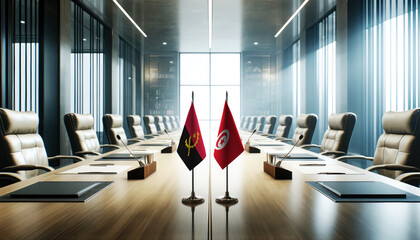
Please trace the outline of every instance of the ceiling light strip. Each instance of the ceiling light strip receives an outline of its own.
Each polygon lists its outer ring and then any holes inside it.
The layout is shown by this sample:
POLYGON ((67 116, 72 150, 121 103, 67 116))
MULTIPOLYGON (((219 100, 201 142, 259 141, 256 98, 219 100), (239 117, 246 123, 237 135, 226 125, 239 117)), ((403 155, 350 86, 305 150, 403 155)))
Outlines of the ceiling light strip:
POLYGON ((274 37, 278 37, 279 35, 287 26, 301 10, 307 3, 310 0, 305 0, 294 13, 287 21, 280 30, 276 33, 274 37))
POLYGON ((144 32, 135 22, 123 8, 117 1, 118 0, 113 0, 113 1, 115 4, 133 24, 142 34, 144 37, 148 37, 147 36, 144 32))
POLYGON ((212 47, 212 34, 213 18, 213 0, 208 0, 208 14, 209 20, 208 18, 209 22, 209 49, 213 48, 212 47))

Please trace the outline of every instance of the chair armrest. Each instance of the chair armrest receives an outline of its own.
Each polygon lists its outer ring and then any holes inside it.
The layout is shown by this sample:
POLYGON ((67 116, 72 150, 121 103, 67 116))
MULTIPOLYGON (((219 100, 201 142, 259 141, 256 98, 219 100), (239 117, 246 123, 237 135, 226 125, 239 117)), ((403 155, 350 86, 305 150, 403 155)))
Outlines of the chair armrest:
POLYGON ((420 169, 412 166, 403 165, 395 164, 382 164, 380 165, 375 165, 367 168, 366 170, 371 171, 382 169, 398 171, 411 172, 420 172, 420 169))
POLYGON ((93 155, 97 156, 101 155, 100 153, 92 151, 78 151, 80 152, 75 152, 74 154, 83 158, 83 156, 88 155, 93 155))
POLYGON ((100 145, 100 148, 109 147, 109 148, 120 149, 121 147, 117 145, 111 144, 103 144, 105 145, 100 145))
POLYGON ((356 155, 352 156, 342 156, 335 159, 335 160, 342 161, 344 162, 345 160, 350 159, 362 159, 366 160, 373 161, 373 157, 368 157, 361 155, 356 155))
POLYGON ((322 155, 326 156, 331 155, 333 155, 337 156, 334 158, 338 158, 337 157, 346 155, 348 153, 341 151, 325 151, 319 154, 322 155))
POLYGON ((395 180, 407 183, 408 182, 412 181, 413 180, 419 180, 420 178, 420 172, 411 172, 409 173, 405 173, 398 176, 395 180))
POLYGON ((320 145, 312 144, 305 144, 307 145, 302 145, 299 147, 304 148, 308 148, 312 147, 317 148, 321 148, 321 146, 320 145))
POLYGON ((43 170, 48 172, 50 171, 54 171, 54 168, 48 166, 30 165, 15 165, 13 166, 9 166, 2 169, 1 170, 1 171, 6 172, 12 172, 23 171, 38 170, 36 169, 43 170))
POLYGON ((291 143, 292 139, 280 137, 278 137, 274 139, 277 140, 285 142, 290 141, 291 143))
POLYGON ((72 159, 74 163, 77 162, 86 160, 83 158, 78 156, 62 155, 56 155, 58 156, 48 157, 49 164, 50 163, 54 161, 58 161, 62 159, 72 159))
POLYGON ((0 172, 0 182, 5 182, 9 183, 6 185, 22 181, 23 180, 24 180, 20 174, 9 172, 0 172))

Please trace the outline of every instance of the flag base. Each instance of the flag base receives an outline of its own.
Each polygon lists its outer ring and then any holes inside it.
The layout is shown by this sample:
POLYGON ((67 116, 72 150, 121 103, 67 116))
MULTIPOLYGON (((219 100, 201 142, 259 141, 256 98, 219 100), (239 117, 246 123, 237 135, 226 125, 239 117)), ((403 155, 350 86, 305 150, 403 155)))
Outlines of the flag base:
POLYGON ((226 192, 224 196, 219 196, 221 197, 216 198, 216 203, 223 205, 233 205, 237 203, 238 203, 238 199, 236 198, 231 197, 229 196, 229 192, 226 192))
POLYGON ((186 198, 183 198, 182 201, 183 204, 191 206, 198 205, 204 203, 204 198, 195 195, 195 192, 192 192, 190 197, 186 198))

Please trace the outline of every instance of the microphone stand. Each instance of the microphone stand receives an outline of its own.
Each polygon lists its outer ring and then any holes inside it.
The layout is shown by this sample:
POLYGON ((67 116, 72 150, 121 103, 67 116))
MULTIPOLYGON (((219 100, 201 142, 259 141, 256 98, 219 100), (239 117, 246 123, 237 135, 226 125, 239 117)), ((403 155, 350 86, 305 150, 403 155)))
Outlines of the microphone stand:
POLYGON ((127 179, 144 179, 156 171, 156 162, 152 160, 152 156, 150 156, 149 160, 151 160, 150 164, 146 164, 146 161, 143 162, 136 157, 122 140, 120 136, 121 135, 116 135, 117 139, 121 142, 131 155, 134 159, 136 159, 140 166, 131 170, 130 169, 127 173, 127 179))
POLYGON ((122 140, 120 136, 120 135, 115 136, 117 137, 117 138, 124 146, 135 160, 137 160, 138 164, 139 162, 140 167, 144 167, 146 164, 137 158, 131 151, 127 146, 122 140))
POLYGON ((296 141, 296 142, 289 151, 281 160, 277 162, 277 158, 276 158, 274 163, 273 165, 277 166, 275 167, 280 167, 280 166, 282 162, 285 158, 289 157, 289 156, 292 151, 296 146, 303 138, 303 135, 300 135, 298 141, 296 141))
POLYGON ((246 151, 250 153, 259 153, 261 152, 260 149, 257 148, 250 145, 250 140, 252 136, 253 136, 256 131, 256 129, 254 129, 252 133, 248 139, 245 145, 245 151, 246 151))

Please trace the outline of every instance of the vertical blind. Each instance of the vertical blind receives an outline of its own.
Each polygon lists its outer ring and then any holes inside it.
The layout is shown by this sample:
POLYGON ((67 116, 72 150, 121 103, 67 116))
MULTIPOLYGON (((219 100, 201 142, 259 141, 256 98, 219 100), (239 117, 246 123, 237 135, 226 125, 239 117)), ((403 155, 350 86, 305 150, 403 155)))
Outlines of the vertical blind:
POLYGON ((306 110, 308 113, 312 112, 318 114, 318 126, 314 134, 314 142, 318 142, 321 143, 324 133, 328 128, 328 118, 330 114, 335 113, 336 109, 336 12, 334 11, 328 15, 312 27, 307 30, 306 47, 306 110))
POLYGON ((12 109, 19 111, 33 111, 38 112, 39 106, 39 102, 38 98, 39 92, 39 5, 38 0, 11 0, 7 1, 8 27, 7 37, 8 41, 7 45, 8 67, 10 70, 8 76, 7 106, 12 109))
POLYGON ((382 134, 382 116, 387 111, 399 111, 408 110, 419 106, 419 70, 420 66, 419 57, 419 27, 418 0, 379 0, 377 1, 365 1, 365 38, 366 84, 365 89, 367 98, 369 103, 367 107, 368 121, 367 123, 369 135, 374 137, 367 137, 369 148, 374 150, 377 138, 382 134))
POLYGON ((94 119, 94 128, 100 136, 103 128, 102 123, 102 117, 104 113, 104 51, 103 46, 104 26, 80 7, 76 4, 72 2, 72 40, 71 65, 71 89, 68 90, 73 94, 70 102, 71 111, 77 113, 85 113, 92 114, 94 119))
MULTIPOLYGON (((281 73, 283 81, 282 83, 283 93, 287 97, 283 99, 292 99, 294 104, 287 106, 288 105, 283 106, 282 114, 292 114, 295 120, 299 116, 297 115, 301 114, 301 110, 302 102, 300 92, 301 87, 300 68, 300 40, 298 40, 285 50, 283 54, 282 69, 281 73)), ((296 120, 292 122, 296 125, 296 120)))
MULTIPOLYGON (((118 113, 123 116, 125 120, 127 116, 135 113, 135 88, 141 86, 136 86, 137 79, 140 75, 140 53, 132 46, 120 37, 119 54, 119 93, 119 108, 118 113)), ((124 120, 124 127, 126 125, 124 120)))

